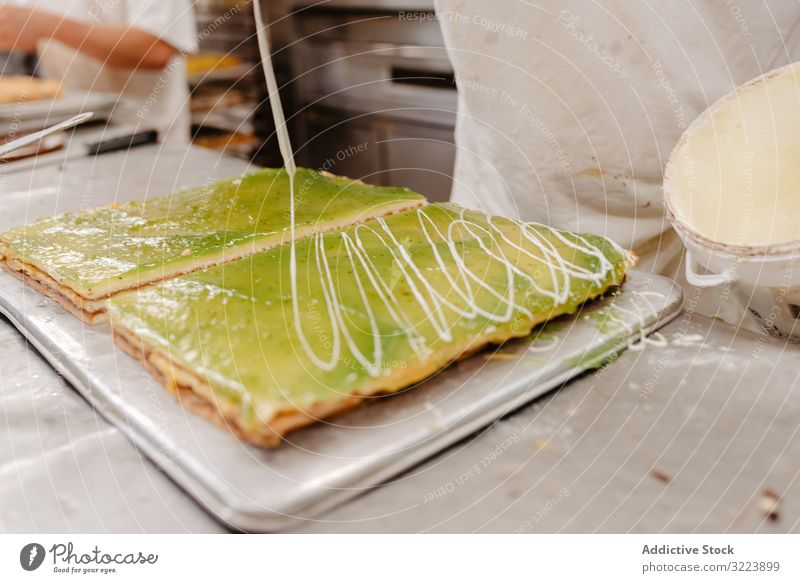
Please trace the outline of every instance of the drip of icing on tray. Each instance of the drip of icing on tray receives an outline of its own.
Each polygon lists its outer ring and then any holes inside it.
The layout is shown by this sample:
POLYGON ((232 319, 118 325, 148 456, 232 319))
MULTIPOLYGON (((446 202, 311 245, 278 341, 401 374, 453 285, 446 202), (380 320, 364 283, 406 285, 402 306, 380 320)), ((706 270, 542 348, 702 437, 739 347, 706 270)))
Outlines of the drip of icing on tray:
POLYGON ((653 332, 648 336, 644 326, 646 315, 653 312, 662 310, 665 297, 662 293, 647 291, 636 291, 636 295, 642 300, 641 304, 636 302, 631 308, 625 308, 613 303, 610 310, 603 315, 610 321, 629 328, 632 335, 626 346, 632 351, 643 351, 647 345, 662 348, 669 346, 669 342, 664 335, 659 332, 653 332), (626 325, 627 319, 635 323, 626 325), (650 301, 652 297, 656 303, 650 301))
MULTIPOLYGON (((613 268, 600 249, 578 235, 566 236, 554 228, 550 230, 558 240, 577 251, 598 258, 600 270, 592 271, 566 260, 549 240, 536 232, 536 224, 517 222, 526 242, 537 254, 512 241, 490 220, 491 231, 465 218, 463 213, 450 223, 446 233, 441 232, 423 208, 417 210, 420 227, 441 271, 452 286, 452 292, 467 305, 463 309, 438 292, 382 218, 377 221, 378 229, 362 223, 352 233, 342 232, 336 246, 343 245, 353 273, 357 274, 359 266, 367 275, 366 281, 356 278, 357 287, 370 323, 373 340, 372 355, 365 355, 349 333, 325 250, 325 235, 319 233, 314 236, 314 251, 325 303, 332 329, 332 342, 330 358, 320 358, 308 341, 302 328, 298 296, 295 230, 295 200, 294 181, 296 166, 272 63, 270 48, 258 0, 253 1, 258 43, 280 150, 289 179, 290 191, 290 280, 294 326, 303 350, 315 365, 324 370, 333 370, 342 358, 342 345, 346 345, 354 357, 372 377, 378 377, 382 371, 382 344, 378 326, 368 299, 367 286, 372 287, 396 323, 404 330, 409 344, 418 352, 425 352, 427 343, 418 333, 392 289, 381 276, 361 243, 360 233, 368 231, 377 236, 396 262, 416 301, 431 317, 431 322, 440 341, 449 341, 453 338, 442 308, 447 308, 464 318, 484 317, 496 323, 508 323, 518 311, 530 317, 530 312, 515 295, 514 277, 525 279, 533 290, 552 299, 556 306, 568 302, 572 278, 600 283, 613 268), (506 273, 506 287, 501 290, 491 287, 469 268, 457 251, 457 241, 453 231, 463 227, 488 257, 501 263, 506 273), (541 263, 552 280, 552 290, 541 286, 504 256, 501 244, 507 245, 541 263), (482 288, 506 307, 501 315, 485 309, 475 301, 473 291, 482 288), (442 258, 442 249, 450 256, 451 264, 442 258), (454 278, 450 273, 454 266, 457 272, 454 278), (444 244, 441 251, 435 239, 444 244)), ((624 255, 623 250, 611 242, 624 255)))

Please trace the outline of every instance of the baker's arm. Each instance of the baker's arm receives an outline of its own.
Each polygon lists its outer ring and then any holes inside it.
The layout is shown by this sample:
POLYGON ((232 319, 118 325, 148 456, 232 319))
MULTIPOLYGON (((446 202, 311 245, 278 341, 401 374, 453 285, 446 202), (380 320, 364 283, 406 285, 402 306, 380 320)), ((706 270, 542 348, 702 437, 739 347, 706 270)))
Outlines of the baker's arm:
POLYGON ((80 52, 95 58, 112 67, 146 69, 164 69, 176 51, 174 47, 155 36, 135 27, 76 21, 43 10, 11 6, 0 6, 0 50, 7 51, 34 52, 39 40, 52 38, 80 52))

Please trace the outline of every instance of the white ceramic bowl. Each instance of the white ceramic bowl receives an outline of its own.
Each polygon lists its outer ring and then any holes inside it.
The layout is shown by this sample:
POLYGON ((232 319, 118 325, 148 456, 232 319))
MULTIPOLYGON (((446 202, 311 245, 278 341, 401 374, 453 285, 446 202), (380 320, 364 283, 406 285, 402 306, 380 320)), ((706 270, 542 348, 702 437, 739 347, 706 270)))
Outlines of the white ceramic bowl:
POLYGON ((770 209, 776 220, 793 217, 797 210, 793 200, 800 200, 800 187, 795 198, 781 197, 777 186, 785 187, 789 177, 795 179, 800 160, 793 163, 787 160, 797 147, 792 140, 783 150, 786 133, 800 134, 800 62, 767 73, 736 89, 711 106, 690 125, 671 154, 664 174, 664 192, 667 215, 686 247, 686 279, 690 284, 702 287, 728 284, 769 333, 800 342, 800 236, 795 241, 772 243, 754 242, 738 242, 720 242, 700 232, 692 221, 715 226, 728 237, 747 216, 746 211, 770 209), (752 162, 754 157, 759 172, 758 179, 749 185, 748 199, 737 186, 749 176, 738 166, 740 160, 752 162), (776 106, 775 90, 766 87, 775 79, 780 80, 780 107, 776 106), (756 152, 743 153, 730 144, 745 144, 756 152), (695 196, 705 215, 692 207, 695 196), (709 217, 707 209, 721 209, 718 215, 709 217), (764 112, 759 111, 759 100, 766 100, 764 112), (761 206, 744 207, 744 199, 761 206), (791 203, 783 210, 779 205, 787 200, 791 203), (770 163, 775 167, 774 176, 770 176, 770 163), (795 86, 795 95, 786 92, 795 86), (781 171, 783 182, 776 178, 781 171))

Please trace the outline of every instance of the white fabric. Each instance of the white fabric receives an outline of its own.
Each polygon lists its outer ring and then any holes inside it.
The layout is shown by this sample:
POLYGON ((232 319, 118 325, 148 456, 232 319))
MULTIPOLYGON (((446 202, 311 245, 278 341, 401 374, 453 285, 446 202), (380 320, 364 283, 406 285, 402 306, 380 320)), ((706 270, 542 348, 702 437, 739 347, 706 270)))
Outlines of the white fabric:
POLYGON ((100 24, 126 25, 148 32, 174 47, 178 52, 165 69, 160 71, 137 70, 114 68, 52 40, 44 43, 39 48, 41 72, 45 77, 63 80, 66 86, 84 90, 120 93, 125 100, 131 103, 131 108, 117 108, 112 117, 114 123, 157 129, 163 141, 188 143, 190 133, 189 98, 187 76, 185 68, 185 55, 197 49, 195 20, 190 0, 12 0, 16 4, 29 6, 61 14, 66 18, 100 24))
POLYGON ((752 2, 703 0, 672 2, 617 0, 586 2, 579 0, 436 0, 437 12, 459 85, 460 102, 456 136, 459 147, 452 200, 472 207, 568 229, 603 233, 640 254, 642 268, 663 272, 675 268, 682 248, 665 218, 661 186, 663 166, 683 130, 702 110, 737 85, 765 71, 799 58, 800 7, 796 1, 752 2))

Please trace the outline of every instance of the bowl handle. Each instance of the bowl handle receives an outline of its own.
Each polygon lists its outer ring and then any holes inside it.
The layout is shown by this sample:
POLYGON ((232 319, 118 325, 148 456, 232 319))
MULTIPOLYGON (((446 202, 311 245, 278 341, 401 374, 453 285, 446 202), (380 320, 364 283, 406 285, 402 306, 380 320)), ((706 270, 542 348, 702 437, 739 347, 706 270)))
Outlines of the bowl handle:
POLYGON ((685 264, 685 273, 687 282, 698 287, 711 287, 734 281, 735 269, 731 267, 727 268, 721 273, 698 274, 694 269, 694 260, 689 251, 687 250, 684 258, 685 264))

